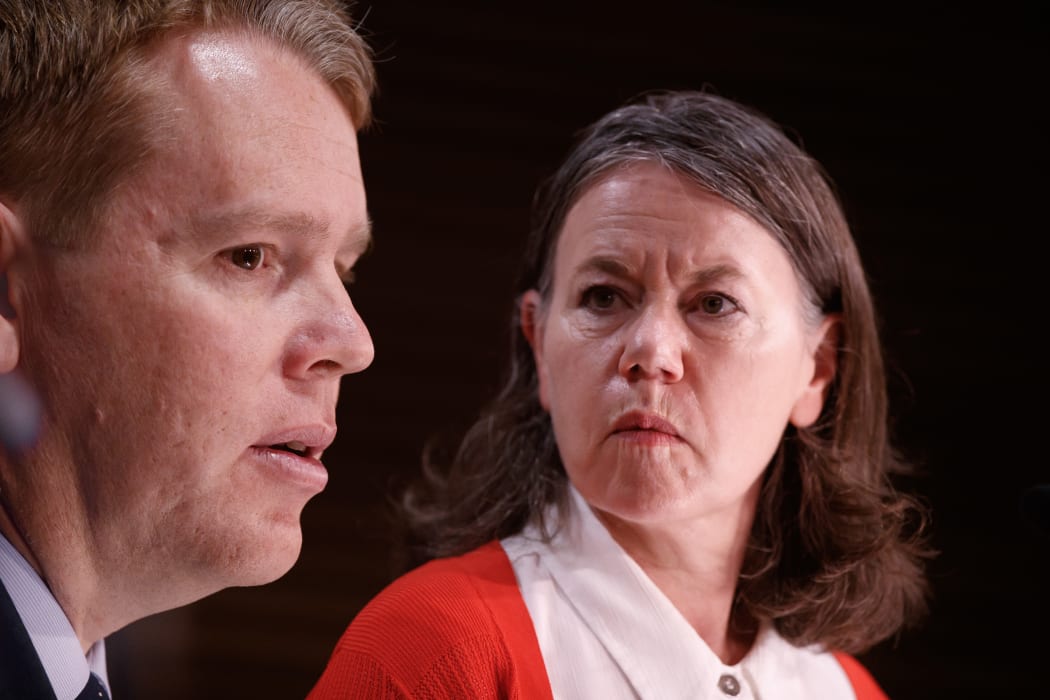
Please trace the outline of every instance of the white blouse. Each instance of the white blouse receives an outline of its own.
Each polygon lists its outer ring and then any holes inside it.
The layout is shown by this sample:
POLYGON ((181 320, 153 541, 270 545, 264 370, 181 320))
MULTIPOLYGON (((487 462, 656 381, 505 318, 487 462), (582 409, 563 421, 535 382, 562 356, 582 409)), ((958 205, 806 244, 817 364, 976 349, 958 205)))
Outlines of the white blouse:
MULTIPOLYGON (((555 699, 656 700, 733 697, 742 700, 853 700, 855 695, 845 673, 832 655, 817 648, 797 648, 782 638, 771 626, 762 627, 749 653, 738 664, 725 665, 666 597, 611 536, 576 490, 571 487, 568 518, 557 527, 554 539, 546 545, 533 525, 501 542, 513 566, 527 608, 533 622, 555 699)), ((554 511, 548 522, 556 522, 554 511)))

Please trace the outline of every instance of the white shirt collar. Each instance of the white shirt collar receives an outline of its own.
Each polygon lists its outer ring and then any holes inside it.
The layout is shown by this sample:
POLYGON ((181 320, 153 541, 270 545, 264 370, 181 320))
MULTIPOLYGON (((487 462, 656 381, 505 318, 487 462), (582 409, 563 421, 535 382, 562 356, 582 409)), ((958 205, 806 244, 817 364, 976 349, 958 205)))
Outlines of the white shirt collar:
POLYGON ((91 671, 99 676, 109 693, 104 641, 100 640, 91 647, 86 655, 82 652, 80 643, 67 617, 47 586, 37 573, 5 537, 0 534, 0 577, 29 635, 58 700, 73 700, 85 688, 91 671))
MULTIPOLYGON (((832 656, 817 649, 795 647, 779 636, 771 626, 764 626, 746 657, 735 665, 724 664, 641 568, 612 537, 578 492, 571 487, 567 517, 556 524, 555 536, 545 545, 534 527, 502 542, 514 567, 533 621, 556 697, 574 697, 569 688, 602 688, 601 697, 667 698, 672 697, 729 697, 718 690, 721 677, 729 675, 741 686, 736 699, 772 697, 787 699, 852 697, 849 682, 832 656)), ((553 508, 547 522, 555 522, 553 508)))

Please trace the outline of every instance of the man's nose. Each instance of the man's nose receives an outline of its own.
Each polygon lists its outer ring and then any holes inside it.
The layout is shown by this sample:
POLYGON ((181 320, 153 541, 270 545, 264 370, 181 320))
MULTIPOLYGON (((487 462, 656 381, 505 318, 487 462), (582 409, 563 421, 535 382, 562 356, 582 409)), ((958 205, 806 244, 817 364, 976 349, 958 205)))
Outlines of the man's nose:
POLYGON ((336 377, 361 371, 369 366, 374 358, 374 347, 370 334, 343 284, 333 272, 332 279, 302 302, 300 324, 290 342, 285 358, 285 371, 288 376, 300 379, 319 377, 336 377))
POLYGON ((652 304, 640 308, 637 315, 625 328, 624 344, 619 364, 619 373, 630 380, 647 379, 670 383, 682 380, 684 369, 684 354, 687 344, 689 331, 680 310, 674 304, 652 304))

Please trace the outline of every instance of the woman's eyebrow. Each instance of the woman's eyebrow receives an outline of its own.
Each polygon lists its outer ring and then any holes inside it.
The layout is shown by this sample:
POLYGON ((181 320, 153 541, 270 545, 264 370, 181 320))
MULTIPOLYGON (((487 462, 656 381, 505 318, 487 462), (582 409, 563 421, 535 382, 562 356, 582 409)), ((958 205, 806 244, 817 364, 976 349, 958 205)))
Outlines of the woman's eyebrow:
POLYGON ((743 271, 735 265, 726 263, 721 263, 697 270, 690 275, 690 279, 694 285, 703 285, 718 281, 742 279, 746 276, 743 271))
MULTIPOLYGON (((574 273, 600 272, 619 277, 628 277, 631 273, 631 267, 617 258, 604 255, 595 255, 584 260, 574 268, 574 273)), ((728 263, 719 263, 698 269, 689 275, 690 283, 702 285, 718 281, 741 279, 745 277, 744 273, 738 266, 728 263)))
POLYGON ((601 272, 620 277, 628 276, 630 272, 630 267, 617 258, 604 255, 594 255, 580 262, 574 269, 574 273, 601 272))

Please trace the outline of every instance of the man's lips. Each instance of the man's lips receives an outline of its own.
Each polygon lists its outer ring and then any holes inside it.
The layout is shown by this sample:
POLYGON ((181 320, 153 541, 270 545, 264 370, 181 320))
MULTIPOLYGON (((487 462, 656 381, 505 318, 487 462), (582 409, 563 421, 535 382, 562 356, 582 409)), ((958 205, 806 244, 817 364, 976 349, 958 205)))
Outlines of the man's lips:
POLYGON ((681 439, 677 428, 669 421, 655 414, 637 411, 633 411, 625 414, 614 422, 612 434, 625 433, 646 433, 663 435, 669 438, 681 439))
POLYGON ((332 423, 315 423, 292 428, 278 430, 259 439, 248 450, 261 465, 266 465, 265 473, 279 477, 284 484, 295 484, 313 495, 325 489, 328 479, 328 472, 320 460, 323 452, 334 440, 336 429, 332 423))
POLYGON ((318 423, 292 428, 282 429, 264 436, 251 446, 257 449, 270 449, 278 451, 283 451, 313 460, 320 460, 324 450, 335 440, 336 426, 325 423, 318 423))

